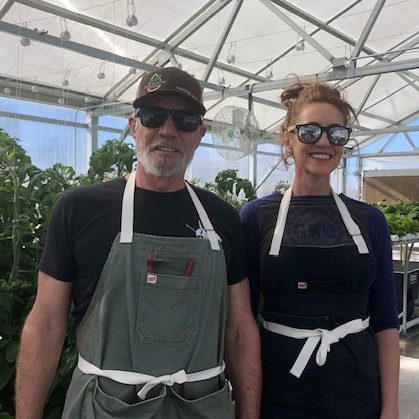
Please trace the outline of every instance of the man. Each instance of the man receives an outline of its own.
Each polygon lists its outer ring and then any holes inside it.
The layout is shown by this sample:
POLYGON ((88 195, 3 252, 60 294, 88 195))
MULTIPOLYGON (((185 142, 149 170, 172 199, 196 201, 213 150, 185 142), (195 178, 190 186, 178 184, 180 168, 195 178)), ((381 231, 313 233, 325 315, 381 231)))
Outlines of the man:
POLYGON ((191 186, 184 181, 185 171, 206 130, 201 119, 205 112, 200 85, 193 77, 176 68, 164 68, 143 75, 134 103, 135 113, 129 119, 130 130, 135 139, 138 162, 137 169, 129 176, 103 184, 74 189, 63 194, 54 208, 40 268, 36 301, 24 327, 18 364, 16 391, 17 419, 41 418, 45 401, 54 376, 64 339, 70 302, 73 297, 77 322, 77 345, 79 361, 67 394, 63 418, 209 418, 226 419, 234 416, 228 384, 224 380, 224 356, 236 399, 236 418, 258 418, 260 391, 260 360, 258 331, 251 314, 243 248, 243 238, 238 216, 232 208, 210 193, 191 186))

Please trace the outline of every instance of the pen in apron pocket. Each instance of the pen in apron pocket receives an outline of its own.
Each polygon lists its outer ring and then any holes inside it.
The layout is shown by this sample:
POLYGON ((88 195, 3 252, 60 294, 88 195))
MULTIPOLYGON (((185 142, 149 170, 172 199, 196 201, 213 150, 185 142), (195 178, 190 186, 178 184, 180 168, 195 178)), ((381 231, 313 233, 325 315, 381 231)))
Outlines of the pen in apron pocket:
POLYGON ((149 273, 154 273, 154 261, 152 256, 150 255, 152 254, 148 254, 146 259, 147 271, 149 273))
POLYGON ((188 260, 188 263, 187 268, 185 274, 186 277, 191 277, 192 275, 193 270, 195 266, 195 259, 192 258, 188 260))

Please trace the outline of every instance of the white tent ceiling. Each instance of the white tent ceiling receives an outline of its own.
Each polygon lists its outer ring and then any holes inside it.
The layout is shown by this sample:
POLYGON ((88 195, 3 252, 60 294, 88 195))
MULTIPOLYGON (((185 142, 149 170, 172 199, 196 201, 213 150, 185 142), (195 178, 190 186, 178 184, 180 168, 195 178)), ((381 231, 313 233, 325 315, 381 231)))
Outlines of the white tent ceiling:
MULTIPOLYGON (((290 81, 289 74, 338 83, 346 90, 349 101, 358 111, 361 130, 357 139, 363 147, 384 134, 396 132, 419 116, 419 0, 320 0, 316 1, 298 0, 190 0, 186 1, 164 0, 0 0, 0 95, 69 106, 79 108, 93 105, 97 114, 120 114, 128 112, 139 79, 145 70, 178 63, 202 82, 209 121, 223 106, 232 105, 248 108, 248 92, 253 94, 254 112, 261 128, 273 134, 285 112, 278 106, 278 95, 290 81), (134 12, 139 22, 137 26, 127 27, 126 17, 134 12), (71 33, 71 40, 62 39, 60 35, 65 29, 71 33), (22 46, 22 36, 32 41, 29 46, 22 46), (296 44, 304 39, 304 49, 295 49, 296 44), (228 54, 236 56, 234 63, 228 63, 228 54), (97 76, 101 71, 105 76, 101 80, 97 76), (135 75, 129 72, 130 67, 136 69, 135 75)), ((418 144, 412 142, 411 153, 418 153, 418 144)))

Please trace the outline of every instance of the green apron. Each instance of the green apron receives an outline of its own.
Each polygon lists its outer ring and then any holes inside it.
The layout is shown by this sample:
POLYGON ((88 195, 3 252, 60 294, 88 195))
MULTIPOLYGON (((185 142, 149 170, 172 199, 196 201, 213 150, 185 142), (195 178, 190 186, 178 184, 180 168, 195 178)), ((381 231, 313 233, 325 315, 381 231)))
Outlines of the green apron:
POLYGON ((224 254, 208 217, 192 188, 186 184, 201 221, 208 234, 208 239, 188 237, 170 237, 133 233, 135 176, 133 171, 125 188, 122 207, 121 231, 114 240, 91 303, 77 331, 77 346, 79 358, 67 395, 62 418, 68 419, 119 418, 164 419, 190 418, 203 419, 232 419, 234 415, 228 384, 223 375, 224 334, 227 311, 227 280, 224 254))

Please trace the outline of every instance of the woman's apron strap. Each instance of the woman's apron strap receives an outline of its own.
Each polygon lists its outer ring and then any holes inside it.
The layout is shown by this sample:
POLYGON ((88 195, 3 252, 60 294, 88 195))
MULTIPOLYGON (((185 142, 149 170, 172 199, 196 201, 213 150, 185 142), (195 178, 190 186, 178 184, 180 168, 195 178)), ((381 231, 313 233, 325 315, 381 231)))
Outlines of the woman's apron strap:
MULTIPOLYGON (((284 194, 280 204, 276 223, 271 245, 269 255, 274 256, 278 256, 282 241, 287 217, 292 195, 292 185, 284 194)), ((332 188, 332 193, 333 197, 348 233, 351 235, 352 239, 357 247, 360 254, 369 254, 368 248, 359 228, 352 218, 346 206, 336 193, 332 188)))

